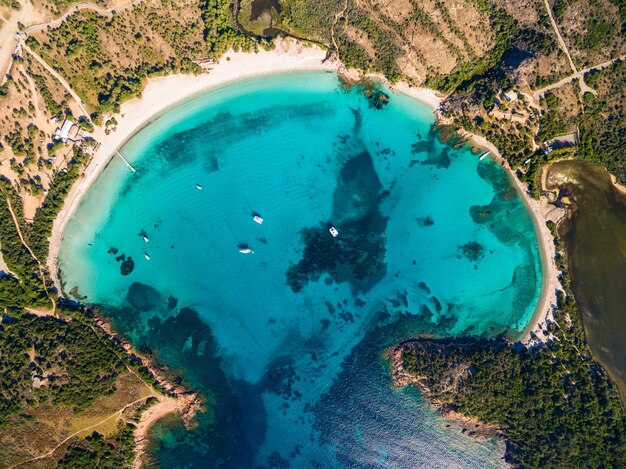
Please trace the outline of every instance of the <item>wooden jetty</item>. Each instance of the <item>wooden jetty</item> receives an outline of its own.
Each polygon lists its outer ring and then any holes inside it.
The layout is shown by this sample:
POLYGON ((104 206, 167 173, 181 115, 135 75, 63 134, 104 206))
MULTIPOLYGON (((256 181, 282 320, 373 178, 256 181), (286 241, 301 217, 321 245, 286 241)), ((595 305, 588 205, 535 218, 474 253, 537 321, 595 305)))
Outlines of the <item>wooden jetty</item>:
POLYGON ((118 150, 116 150, 116 155, 120 157, 124 162, 126 164, 130 171, 135 172, 136 172, 135 168, 124 158, 118 150))

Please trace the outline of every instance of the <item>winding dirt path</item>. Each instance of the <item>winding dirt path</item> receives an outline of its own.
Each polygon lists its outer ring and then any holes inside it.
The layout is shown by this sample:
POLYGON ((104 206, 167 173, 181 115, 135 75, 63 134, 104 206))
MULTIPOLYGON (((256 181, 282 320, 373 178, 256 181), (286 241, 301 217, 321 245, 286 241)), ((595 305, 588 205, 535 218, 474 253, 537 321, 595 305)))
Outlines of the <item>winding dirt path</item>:
POLYGON ((102 16, 111 17, 115 14, 131 8, 144 1, 145 0, 133 0, 127 4, 116 8, 103 8, 95 4, 87 2, 79 3, 69 8, 66 12, 56 19, 47 23, 37 24, 29 27, 24 30, 24 34, 31 34, 50 28, 56 28, 69 16, 81 10, 87 10, 92 11, 102 16))
POLYGON ((37 262, 44 291, 45 291, 48 298, 51 302, 52 306, 51 310, 51 314, 54 315, 56 314, 56 301, 53 294, 52 296, 47 288, 46 281, 46 275, 44 267, 31 249, 23 236, 18 220, 13 210, 10 198, 6 196, 7 207, 10 213, 16 228, 16 230, 21 242, 30 254, 33 259, 37 262))
POLYGON ((344 5, 342 10, 335 14, 331 28, 331 41, 333 44, 338 60, 340 60, 339 52, 339 48, 335 36, 335 29, 338 22, 340 18, 344 16, 346 11, 348 7, 348 0, 344 0, 344 5))
POLYGON ((54 70, 51 66, 24 43, 22 43, 22 48, 26 51, 38 62, 55 78, 56 78, 78 104, 81 110, 87 118, 90 114, 87 109, 82 100, 61 75, 54 70))
POLYGON ((19 24, 31 24, 32 22, 44 20, 41 13, 37 10, 32 2, 28 0, 19 0, 20 10, 10 10, 7 15, 2 17, 4 21, 0 26, 0 85, 5 83, 10 69, 13 62, 13 54, 16 50, 18 43, 17 33, 19 32, 19 24))
POLYGON ((562 37, 559 30, 556 22, 554 18, 552 10, 549 4, 548 0, 544 0, 544 5, 547 12, 556 35, 561 48, 565 53, 571 68, 574 73, 579 73, 571 57, 568 49, 565 42, 562 37))
POLYGON ((41 122, 45 121, 45 117, 43 115, 41 111, 36 85, 31 77, 27 72, 23 64, 19 64, 19 69, 20 73, 24 76, 28 83, 32 96, 33 105, 35 109, 35 115, 37 120, 41 122))
POLYGON ((127 404, 121 409, 106 417, 102 420, 88 427, 86 427, 73 433, 62 441, 51 450, 44 454, 19 463, 9 467, 8 469, 13 469, 35 461, 43 459, 50 456, 68 441, 82 433, 95 429, 104 423, 113 418, 119 419, 124 411, 129 407, 140 402, 144 401, 149 397, 144 397, 127 404))
MULTIPOLYGON (((584 78, 585 71, 579 72, 575 65, 565 42, 560 32, 557 24, 554 18, 552 10, 549 4, 548 0, 544 0, 544 5, 548 14, 559 43, 567 58, 573 73, 565 82, 560 85, 570 82, 577 78, 579 79, 580 95, 581 99, 584 94, 588 92, 597 95, 596 91, 594 90, 585 83, 584 78)), ((581 101, 581 107, 582 105, 582 99, 581 101)))
POLYGON ((557 82, 534 91, 533 96, 534 99, 539 99, 544 96, 547 92, 560 87, 576 79, 580 79, 581 89, 582 93, 589 92, 597 96, 597 92, 584 83, 582 79, 584 75, 592 70, 601 70, 608 67, 621 60, 621 61, 626 60, 626 54, 606 61, 600 64, 589 67, 572 74, 562 79, 557 82))
POLYGON ((49 22, 33 24, 44 19, 46 14, 50 14, 42 9, 37 7, 31 0, 20 0, 20 9, 11 11, 8 17, 3 17, 4 23, 0 25, 0 85, 5 83, 9 71, 13 62, 13 55, 16 51, 20 41, 23 40, 25 35, 31 34, 45 29, 58 27, 67 17, 80 10, 90 10, 104 16, 111 17, 114 13, 118 13, 133 7, 145 0, 134 0, 124 5, 114 8, 106 9, 92 3, 85 2, 74 5, 59 17, 49 22), (20 33, 19 24, 27 25, 31 24, 20 33))
POLYGON ((22 244, 28 251, 33 259, 39 264, 39 261, 29 246, 26 242, 22 234, 19 222, 13 210, 11 202, 9 197, 7 195, 6 200, 7 206, 14 222, 18 235, 22 244))

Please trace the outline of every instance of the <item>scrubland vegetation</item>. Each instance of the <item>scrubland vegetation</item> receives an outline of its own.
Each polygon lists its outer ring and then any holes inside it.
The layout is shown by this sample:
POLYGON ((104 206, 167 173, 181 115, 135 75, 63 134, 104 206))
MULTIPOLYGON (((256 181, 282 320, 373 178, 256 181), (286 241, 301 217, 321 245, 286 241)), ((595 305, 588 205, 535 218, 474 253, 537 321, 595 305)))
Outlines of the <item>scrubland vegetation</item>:
POLYGON ((48 30, 29 37, 27 43, 60 73, 64 76, 85 102, 96 118, 103 113, 118 112, 121 102, 141 94, 147 77, 172 73, 198 73, 202 71, 201 64, 219 56, 229 48, 251 50, 258 46, 256 42, 232 27, 229 15, 229 3, 225 0, 208 0, 198 3, 179 2, 146 3, 108 18, 89 11, 73 14, 57 28, 48 30))

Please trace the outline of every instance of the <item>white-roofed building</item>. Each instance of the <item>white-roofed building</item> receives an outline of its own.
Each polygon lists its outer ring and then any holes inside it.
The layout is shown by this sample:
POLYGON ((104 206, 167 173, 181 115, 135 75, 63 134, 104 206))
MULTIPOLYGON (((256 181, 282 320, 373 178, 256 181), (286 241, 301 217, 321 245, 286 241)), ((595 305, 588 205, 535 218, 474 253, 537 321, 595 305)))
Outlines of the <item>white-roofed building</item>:
POLYGON ((55 139, 65 142, 69 139, 70 140, 75 140, 78 134, 78 126, 69 119, 65 119, 61 127, 56 129, 55 135, 55 139))

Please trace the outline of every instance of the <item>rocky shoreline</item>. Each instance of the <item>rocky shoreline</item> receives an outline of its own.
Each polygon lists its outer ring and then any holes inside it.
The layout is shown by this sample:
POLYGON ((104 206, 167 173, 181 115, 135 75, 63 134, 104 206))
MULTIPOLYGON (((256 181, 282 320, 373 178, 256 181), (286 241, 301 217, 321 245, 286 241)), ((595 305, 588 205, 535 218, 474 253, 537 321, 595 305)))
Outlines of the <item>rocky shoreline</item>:
POLYGON ((507 443, 507 440, 502 429, 496 425, 489 425, 475 418, 467 416, 458 411, 455 405, 442 402, 434 397, 432 390, 427 386, 427 380, 425 376, 416 376, 406 371, 404 365, 404 359, 403 354, 407 347, 418 342, 414 339, 405 341, 387 350, 386 357, 390 363, 392 378, 394 386, 398 388, 403 388, 411 385, 416 387, 424 396, 433 408, 437 410, 444 419, 452 421, 459 425, 461 433, 466 434, 471 437, 481 439, 489 439, 497 436, 507 443))
MULTIPOLYGON (((151 426, 159 420, 169 414, 176 413, 180 416, 186 428, 191 429, 194 424, 194 420, 198 411, 202 411, 204 404, 202 398, 195 392, 188 390, 182 386, 174 383, 164 376, 163 371, 154 364, 152 359, 143 355, 136 350, 130 342, 112 330, 110 323, 95 315, 93 322, 93 327, 97 327, 103 333, 115 344, 124 350, 129 360, 145 368, 154 379, 156 384, 161 392, 160 396, 156 398, 158 402, 143 411, 134 431, 135 453, 135 459, 133 465, 135 469, 142 467, 148 443, 148 432, 151 426)), ((145 379, 141 378, 149 387, 150 385, 145 379)))

